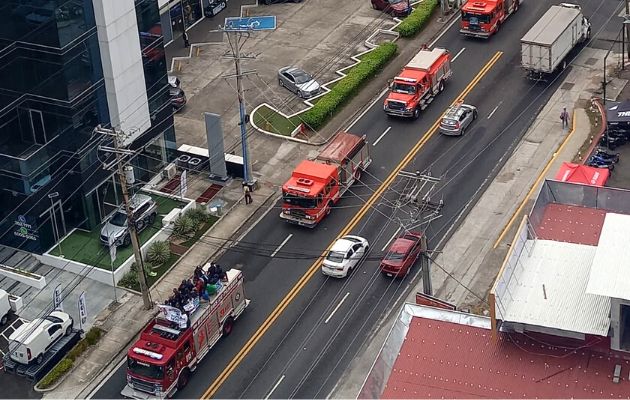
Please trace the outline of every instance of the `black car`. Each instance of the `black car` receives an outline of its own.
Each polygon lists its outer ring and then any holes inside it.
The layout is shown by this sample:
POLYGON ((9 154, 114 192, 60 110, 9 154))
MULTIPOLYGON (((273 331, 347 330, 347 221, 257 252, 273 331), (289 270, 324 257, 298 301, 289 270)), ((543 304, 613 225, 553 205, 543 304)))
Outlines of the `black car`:
POLYGON ((204 15, 209 18, 214 16, 216 15, 225 9, 227 4, 227 0, 210 0, 209 5, 207 5, 204 9, 204 15))
POLYGON ((180 110, 185 106, 187 101, 185 93, 182 89, 178 87, 174 87, 170 86, 169 90, 171 97, 171 103, 174 111, 176 112, 180 110))

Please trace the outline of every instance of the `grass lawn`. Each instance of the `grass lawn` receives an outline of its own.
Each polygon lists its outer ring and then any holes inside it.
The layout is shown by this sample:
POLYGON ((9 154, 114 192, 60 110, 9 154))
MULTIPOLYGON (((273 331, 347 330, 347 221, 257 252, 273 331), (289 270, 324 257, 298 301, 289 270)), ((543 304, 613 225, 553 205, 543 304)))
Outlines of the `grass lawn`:
POLYGON ((275 133, 288 136, 300 125, 301 121, 299 117, 295 116, 291 118, 286 118, 266 106, 263 106, 254 113, 253 118, 255 124, 262 129, 275 133))
MULTIPOLYGON (((100 225, 89 232, 76 230, 61 242, 61 249, 65 258, 107 270, 111 270, 109 251, 108 247, 101 244, 100 239, 100 232, 102 225, 100 225)), ((151 227, 145 228, 139 235, 141 245, 147 242, 149 238, 156 234, 162 228, 162 217, 173 209, 183 207, 185 203, 165 197, 151 194, 158 204, 158 215, 154 223, 151 227)), ((130 257, 134 254, 131 244, 128 247, 117 247, 117 255, 113 268, 117 268, 130 257)), ((59 257, 59 250, 56 245, 49 253, 59 257)))

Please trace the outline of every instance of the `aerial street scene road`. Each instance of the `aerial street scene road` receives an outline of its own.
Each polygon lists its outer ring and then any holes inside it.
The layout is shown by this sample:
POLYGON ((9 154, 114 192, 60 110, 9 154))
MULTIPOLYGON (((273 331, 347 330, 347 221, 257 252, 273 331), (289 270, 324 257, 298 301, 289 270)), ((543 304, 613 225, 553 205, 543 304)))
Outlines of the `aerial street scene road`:
POLYGON ((630 0, 117 0, 63 1, 25 0, 0 3, 3 25, 0 124, 0 388, 0 398, 67 399, 508 398, 629 398, 630 388, 630 166, 630 0))

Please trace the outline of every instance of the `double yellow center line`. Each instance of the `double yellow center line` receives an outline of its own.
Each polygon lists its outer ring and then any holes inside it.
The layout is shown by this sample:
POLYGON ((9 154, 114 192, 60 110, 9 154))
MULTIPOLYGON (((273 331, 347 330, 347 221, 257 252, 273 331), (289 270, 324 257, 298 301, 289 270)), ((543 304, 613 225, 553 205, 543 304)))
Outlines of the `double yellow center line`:
MULTIPOLYGON (((326 251, 312 265, 276 307, 248 341, 201 397, 205 399, 212 397, 238 366, 282 313, 319 269, 321 265, 321 260, 336 240, 350 232, 358 223, 391 184, 400 172, 416 155, 419 151, 437 131, 441 118, 440 116, 423 136, 377 189, 348 224, 331 243, 326 251)), ((461 101, 466 97, 502 56, 504 52, 497 52, 485 65, 451 105, 461 101)))

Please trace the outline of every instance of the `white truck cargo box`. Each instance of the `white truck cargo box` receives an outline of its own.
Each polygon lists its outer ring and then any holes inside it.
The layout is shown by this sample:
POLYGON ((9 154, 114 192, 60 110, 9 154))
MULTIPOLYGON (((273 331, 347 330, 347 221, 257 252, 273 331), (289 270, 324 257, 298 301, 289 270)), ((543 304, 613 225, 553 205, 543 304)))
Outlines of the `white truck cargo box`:
POLYGON ((590 31, 590 23, 583 15, 579 6, 564 3, 560 5, 553 5, 534 26, 521 38, 521 59, 522 67, 530 73, 539 74, 549 74, 553 72, 563 63, 565 58, 574 47, 588 38, 590 31))

